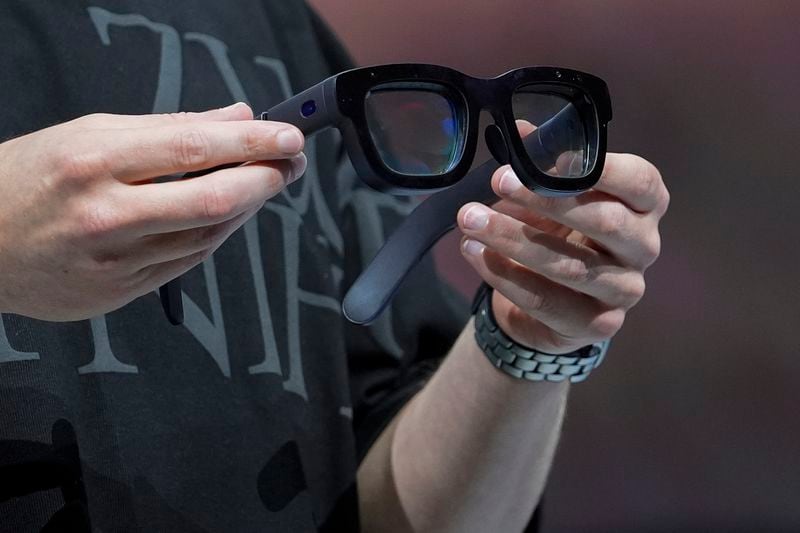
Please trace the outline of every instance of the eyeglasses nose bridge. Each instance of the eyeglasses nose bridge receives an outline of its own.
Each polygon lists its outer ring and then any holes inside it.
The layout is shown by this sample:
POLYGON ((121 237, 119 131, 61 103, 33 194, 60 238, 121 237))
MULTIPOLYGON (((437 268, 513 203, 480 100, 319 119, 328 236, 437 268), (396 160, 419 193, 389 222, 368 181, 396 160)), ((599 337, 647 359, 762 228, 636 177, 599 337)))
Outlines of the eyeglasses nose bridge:
POLYGON ((484 134, 486 144, 490 152, 496 161, 502 165, 510 164, 510 155, 508 146, 501 130, 496 124, 491 124, 486 127, 484 134))

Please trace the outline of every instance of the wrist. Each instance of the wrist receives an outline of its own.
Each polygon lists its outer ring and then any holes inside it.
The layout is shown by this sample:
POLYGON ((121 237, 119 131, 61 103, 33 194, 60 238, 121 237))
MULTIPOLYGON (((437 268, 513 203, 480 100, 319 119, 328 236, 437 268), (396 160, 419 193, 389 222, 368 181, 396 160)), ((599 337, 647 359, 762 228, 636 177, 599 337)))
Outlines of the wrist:
POLYGON ((492 310, 492 289, 484 284, 478 292, 472 306, 472 310, 475 317, 475 341, 486 356, 497 369, 515 378, 529 381, 568 382, 577 383, 585 380, 593 370, 602 363, 609 344, 608 340, 588 345, 569 353, 561 354, 547 353, 519 343, 513 339, 498 325, 492 310))

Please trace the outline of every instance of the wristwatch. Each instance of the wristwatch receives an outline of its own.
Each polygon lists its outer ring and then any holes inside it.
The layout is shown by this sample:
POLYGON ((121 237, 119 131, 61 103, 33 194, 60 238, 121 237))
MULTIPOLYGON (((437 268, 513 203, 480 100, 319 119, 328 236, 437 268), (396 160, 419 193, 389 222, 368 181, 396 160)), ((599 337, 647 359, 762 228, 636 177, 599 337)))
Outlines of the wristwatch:
POLYGON ((476 294, 472 309, 475 319, 475 340, 496 368, 516 378, 532 381, 542 381, 559 382, 567 380, 573 383, 583 382, 592 371, 602 363, 611 340, 603 341, 583 347, 573 352, 559 355, 545 353, 518 343, 507 336, 497 324, 491 308, 492 289, 484 283, 476 294))

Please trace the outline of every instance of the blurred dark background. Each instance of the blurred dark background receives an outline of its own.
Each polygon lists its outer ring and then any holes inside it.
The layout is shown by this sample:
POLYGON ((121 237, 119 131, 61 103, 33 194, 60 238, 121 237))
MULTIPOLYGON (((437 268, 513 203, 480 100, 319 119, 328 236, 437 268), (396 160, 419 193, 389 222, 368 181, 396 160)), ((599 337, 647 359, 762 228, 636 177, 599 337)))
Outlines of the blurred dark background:
MULTIPOLYGON (((663 256, 648 272, 648 291, 616 338, 606 364, 585 384, 574 387, 563 437, 546 496, 545 531, 800 531, 800 299, 798 229, 800 222, 800 2, 721 0, 652 2, 641 0, 464 1, 426 0, 314 0, 314 4, 342 38, 360 64, 415 61, 444 64, 474 75, 496 75, 516 66, 546 64, 573 67, 599 75, 610 84, 615 117, 610 126, 610 150, 638 153, 658 165, 673 196, 670 211, 662 223, 663 256)), ((448 277, 468 294, 478 282, 457 251, 457 239, 449 238, 435 252, 448 277)))

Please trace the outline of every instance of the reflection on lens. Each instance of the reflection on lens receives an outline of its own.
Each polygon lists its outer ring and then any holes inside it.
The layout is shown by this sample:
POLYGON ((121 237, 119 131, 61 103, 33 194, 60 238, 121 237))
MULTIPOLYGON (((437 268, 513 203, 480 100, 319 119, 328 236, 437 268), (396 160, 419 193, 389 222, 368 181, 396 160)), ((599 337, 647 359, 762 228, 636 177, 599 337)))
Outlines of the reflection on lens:
POLYGON ((581 94, 570 94, 565 88, 542 85, 527 85, 514 92, 512 104, 515 119, 528 121, 538 128, 524 142, 527 154, 540 171, 555 177, 578 178, 585 176, 591 172, 596 158, 598 138, 597 131, 597 119, 592 106, 581 94))
POLYGON ((371 137, 384 164, 394 172, 418 176, 444 174, 456 166, 463 150, 464 122, 459 99, 446 88, 436 84, 413 82, 381 84, 369 92, 366 99, 366 117, 371 137))

